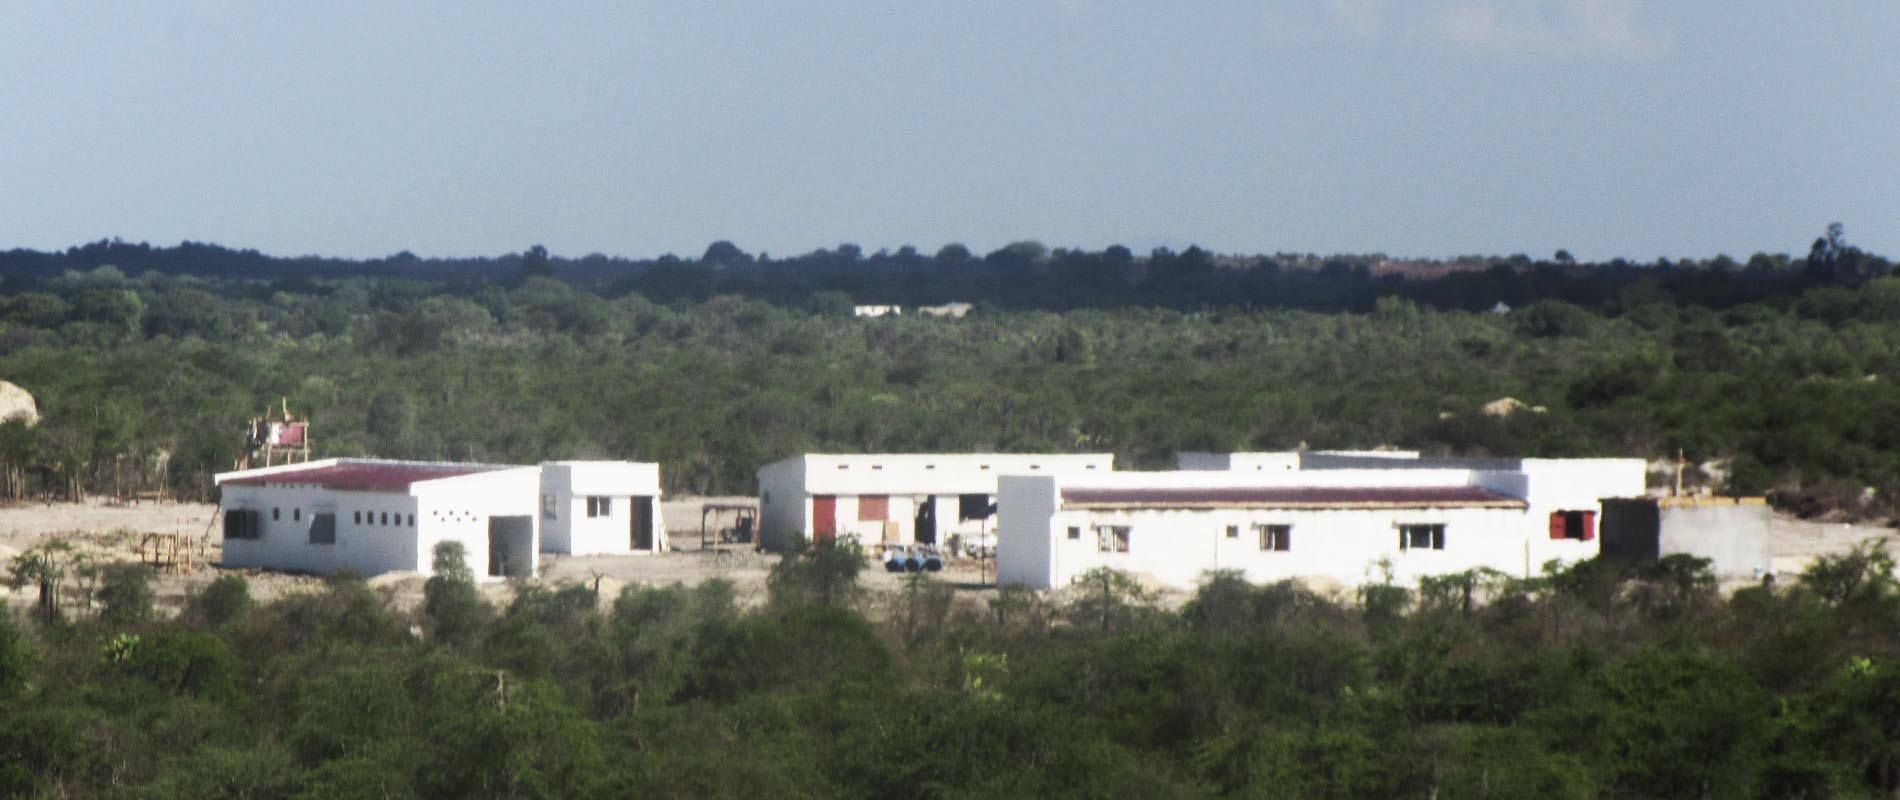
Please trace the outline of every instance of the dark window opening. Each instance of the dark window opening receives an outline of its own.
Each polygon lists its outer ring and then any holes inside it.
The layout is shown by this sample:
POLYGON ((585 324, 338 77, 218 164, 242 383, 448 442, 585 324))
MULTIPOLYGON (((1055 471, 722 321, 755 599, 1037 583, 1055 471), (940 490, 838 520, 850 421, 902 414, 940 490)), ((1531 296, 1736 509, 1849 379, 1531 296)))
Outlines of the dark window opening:
POLYGON ((272 521, 279 521, 281 517, 280 516, 280 509, 274 507, 272 510, 272 521))
POLYGON ((1291 525, 1283 524, 1255 525, 1259 540, 1259 550, 1269 552, 1283 552, 1290 551, 1291 525))
POLYGON ((995 513, 996 507, 989 494, 960 494, 958 500, 959 519, 964 520, 970 520, 987 519, 995 513))
POLYGON ((1126 553, 1130 551, 1130 543, 1132 531, 1131 526, 1097 526, 1096 531, 1098 539, 1098 551, 1106 552, 1126 553))
POLYGON ((1225 529, 1225 536, 1229 539, 1237 539, 1239 536, 1240 527, 1237 525, 1228 525, 1225 529))
POLYGON ((225 514, 223 529, 225 539, 256 539, 260 537, 261 531, 261 512, 254 510, 227 510, 225 514))
POLYGON ((1067 538, 1070 540, 1080 540, 1081 536, 1081 527, 1077 526, 1069 526, 1067 529, 1067 538))
POLYGON ((1445 550, 1445 524, 1409 524, 1400 526, 1400 550, 1445 550))
POLYGON ((588 518, 594 518, 611 516, 612 499, 608 497, 589 496, 587 500, 587 514, 588 518))
POLYGON ((336 540, 335 514, 331 513, 313 513, 312 525, 309 530, 308 542, 313 545, 322 544, 326 545, 335 544, 336 540))

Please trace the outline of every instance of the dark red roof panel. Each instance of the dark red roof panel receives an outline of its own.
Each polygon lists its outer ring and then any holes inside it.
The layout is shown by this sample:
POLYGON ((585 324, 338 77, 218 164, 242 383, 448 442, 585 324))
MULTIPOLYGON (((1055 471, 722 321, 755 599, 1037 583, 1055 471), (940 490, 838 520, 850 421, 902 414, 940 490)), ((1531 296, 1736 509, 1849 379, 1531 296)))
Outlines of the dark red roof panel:
POLYGON ((1528 507, 1524 501, 1476 487, 1455 486, 1451 487, 1266 487, 1101 489, 1075 488, 1062 490, 1062 502, 1067 507, 1122 508, 1329 508, 1528 507))
POLYGON ((446 465, 391 463, 346 463, 321 467, 230 479, 223 482, 231 485, 314 484, 331 490, 394 492, 406 492, 417 482, 493 471, 502 467, 483 465, 446 465))

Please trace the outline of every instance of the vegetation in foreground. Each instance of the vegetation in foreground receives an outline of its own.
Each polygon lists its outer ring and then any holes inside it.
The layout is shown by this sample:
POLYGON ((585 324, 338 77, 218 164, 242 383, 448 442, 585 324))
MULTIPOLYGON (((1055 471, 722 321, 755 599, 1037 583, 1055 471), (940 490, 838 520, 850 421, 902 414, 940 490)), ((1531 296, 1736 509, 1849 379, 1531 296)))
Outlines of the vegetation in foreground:
MULTIPOLYGON (((1178 614, 1152 608, 1131 581, 1092 575, 1061 600, 1006 588, 973 605, 924 578, 888 597, 857 591, 858 555, 827 547, 789 557, 774 569, 765 606, 743 610, 722 581, 691 588, 638 586, 606 599, 584 585, 524 586, 504 611, 482 604, 454 548, 436 551, 439 573, 414 617, 393 612, 363 582, 338 578, 321 593, 254 605, 240 576, 219 577, 175 619, 155 619, 138 570, 107 576, 93 612, 55 605, 0 624, 0 795, 62 797, 402 797, 565 796, 1522 798, 1889 797, 1900 790, 1900 582, 1878 548, 1821 559, 1793 585, 1717 594, 1703 564, 1679 556, 1633 572, 1594 560, 1529 581, 1475 573, 1434 580, 1415 591, 1380 585, 1339 601, 1287 584, 1259 587, 1216 573, 1178 614)), ((34 585, 34 563, 15 560, 14 581, 34 585)))

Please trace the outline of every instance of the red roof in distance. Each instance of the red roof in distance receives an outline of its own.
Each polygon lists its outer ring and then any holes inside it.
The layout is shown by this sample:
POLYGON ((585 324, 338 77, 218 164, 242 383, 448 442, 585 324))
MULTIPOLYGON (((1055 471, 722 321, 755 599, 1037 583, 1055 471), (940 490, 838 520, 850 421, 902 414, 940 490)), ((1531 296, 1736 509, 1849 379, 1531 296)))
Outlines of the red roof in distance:
POLYGON ((343 462, 332 465, 235 478, 223 481, 228 485, 311 484, 334 490, 385 492, 406 492, 417 482, 488 472, 505 468, 489 465, 459 465, 388 462, 343 462))
POLYGON ((1390 508, 1479 507, 1524 508, 1528 505, 1521 500, 1472 486, 1448 486, 1444 487, 1252 487, 1190 488, 1071 488, 1062 490, 1062 502, 1067 507, 1120 508, 1390 508))

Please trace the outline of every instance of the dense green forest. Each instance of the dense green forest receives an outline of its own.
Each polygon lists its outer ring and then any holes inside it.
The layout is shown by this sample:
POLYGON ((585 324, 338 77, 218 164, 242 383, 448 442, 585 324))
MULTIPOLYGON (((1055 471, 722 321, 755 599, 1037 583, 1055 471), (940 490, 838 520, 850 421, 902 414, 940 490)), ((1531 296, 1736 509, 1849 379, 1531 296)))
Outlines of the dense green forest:
POLYGON ((867 255, 849 246, 776 261, 718 242, 699 259, 556 259, 540 248, 499 259, 279 259, 200 244, 163 249, 108 241, 59 253, 0 252, 0 375, 37 395, 46 419, 40 426, 0 425, 0 460, 13 498, 166 488, 183 497, 208 497, 211 473, 232 468, 243 422, 283 399, 312 421, 317 454, 519 462, 584 456, 659 460, 670 492, 750 493, 757 466, 807 450, 1114 451, 1124 466, 1161 467, 1182 449, 1405 446, 1439 454, 1686 457, 1719 469, 1689 476, 1737 493, 1773 492, 1782 507, 1876 517, 1892 513, 1900 466, 1900 281, 1886 259, 1850 247, 1835 228, 1802 258, 1579 264, 1564 254, 1419 264, 1409 278, 1381 257, 1216 256, 1203 252, 1066 251, 1025 242, 979 257, 959 247, 867 255), (851 303, 954 301, 976 304, 968 318, 851 318, 851 303), (1480 414, 1481 406, 1507 396, 1533 407, 1505 418, 1480 414))
POLYGON ((240 575, 218 577, 174 619, 153 619, 148 575, 132 564, 107 574, 96 611, 0 620, 0 795, 59 797, 750 797, 1784 798, 1891 797, 1900 789, 1900 591, 1887 556, 1872 548, 1820 559, 1796 583, 1717 594, 1703 562, 1677 555, 1633 573, 1597 560, 1526 581, 1475 572, 1429 580, 1416 591, 1376 584, 1349 598, 1321 598, 1293 583, 1257 587, 1218 573, 1179 612, 1156 609, 1124 575, 1095 572, 1059 598, 1005 588, 977 599, 920 576, 898 593, 859 592, 857 554, 823 547, 778 562, 763 606, 743 609, 720 579, 693 588, 634 586, 606 599, 585 585, 524 585, 504 610, 483 604, 458 555, 442 550, 419 611, 396 612, 360 581, 336 578, 322 591, 256 604, 240 575))

